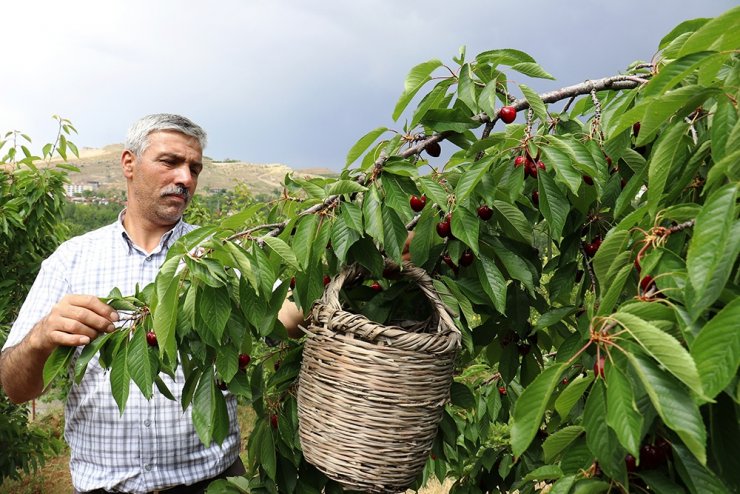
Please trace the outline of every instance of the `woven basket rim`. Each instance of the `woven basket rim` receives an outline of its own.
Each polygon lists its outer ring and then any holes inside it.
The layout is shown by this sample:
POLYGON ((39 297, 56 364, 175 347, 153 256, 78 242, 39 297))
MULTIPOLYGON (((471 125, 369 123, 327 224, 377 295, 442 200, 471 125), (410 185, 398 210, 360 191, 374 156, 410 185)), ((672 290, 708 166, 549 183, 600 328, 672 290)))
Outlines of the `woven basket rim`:
MULTIPOLYGON (((327 285, 321 298, 314 303, 311 312, 312 324, 304 331, 308 337, 312 336, 311 326, 317 326, 330 331, 353 335, 362 340, 383 345, 433 353, 449 353, 457 350, 460 345, 461 335, 452 318, 451 312, 441 299, 433 284, 433 280, 425 270, 405 260, 401 272, 401 276, 415 282, 432 306, 432 315, 426 324, 427 327, 437 324, 436 331, 424 332, 414 332, 397 325, 387 325, 372 321, 361 314, 355 314, 343 309, 339 301, 339 293, 345 282, 369 271, 358 263, 344 266, 339 272, 327 285)), ((386 258, 385 263, 386 269, 399 269, 398 264, 386 258)))

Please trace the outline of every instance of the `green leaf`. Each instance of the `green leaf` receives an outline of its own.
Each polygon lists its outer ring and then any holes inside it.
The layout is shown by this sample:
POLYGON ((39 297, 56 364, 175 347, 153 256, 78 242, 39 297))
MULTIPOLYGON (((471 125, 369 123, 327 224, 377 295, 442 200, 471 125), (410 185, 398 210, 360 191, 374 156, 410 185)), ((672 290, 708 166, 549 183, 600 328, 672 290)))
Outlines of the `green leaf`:
POLYGON ((480 161, 478 161, 467 166, 456 186, 455 191, 456 200, 460 203, 464 201, 472 194, 476 187, 480 182, 483 176, 488 173, 490 166, 493 162, 495 157, 491 156, 480 161))
POLYGON ((539 467, 528 473, 522 480, 522 482, 538 481, 549 480, 555 480, 561 478, 563 475, 563 473, 559 466, 555 465, 544 465, 539 467))
POLYGON ((575 475, 568 475, 556 481, 552 486, 548 493, 549 494, 569 494, 574 484, 576 479, 575 475))
POLYGON ((528 245, 532 245, 533 240, 532 233, 532 227, 524 214, 515 206, 503 201, 497 200, 493 200, 493 210, 497 213, 496 218, 502 228, 510 238, 520 241, 528 245))
POLYGON ((728 49, 733 50, 740 46, 740 33, 737 28, 740 23, 740 7, 735 7, 718 16, 709 20, 694 32, 683 45, 678 56, 683 56, 693 52, 711 49, 719 51, 728 49))
POLYGON ((422 124, 426 125, 435 131, 440 133, 449 131, 462 134, 468 130, 478 127, 482 124, 474 120, 471 113, 461 108, 455 108, 453 109, 432 109, 428 110, 425 116, 422 120, 422 124))
MULTIPOLYGON (((106 333, 97 337, 89 344, 85 346, 80 354, 75 361, 74 380, 76 384, 80 383, 90 361, 98 352, 101 348, 110 338, 116 334, 114 331, 110 333, 106 333)), ((62 349, 66 347, 58 347, 62 349)), ((45 388, 47 384, 45 381, 45 388)))
POLYGON ((526 387, 515 403, 512 412, 510 423, 511 445, 514 456, 519 457, 525 452, 534 438, 541 424, 550 396, 560 381, 561 374, 566 368, 564 364, 557 364, 547 368, 526 387))
POLYGON ((450 390, 450 399, 453 405, 470 410, 474 409, 476 404, 475 397, 469 387, 463 383, 457 381, 453 381, 450 390))
POLYGON ((740 298, 736 297, 708 322, 701 330, 691 346, 691 354, 697 365, 698 371, 702 381, 704 390, 708 397, 714 397, 730 383, 737 375, 738 368, 740 364, 740 330, 738 330, 738 321, 740 321, 740 298))
POLYGON ((213 368, 209 366, 203 373, 199 381, 193 396, 191 416, 197 433, 202 443, 208 448, 213 438, 214 421, 216 409, 215 398, 215 394, 220 392, 216 386, 213 368))
POLYGON ((549 117, 546 106, 540 97, 534 90, 523 84, 519 84, 519 87, 528 103, 534 114, 542 123, 548 123, 549 117))
POLYGON ((568 306, 566 307, 554 307, 544 313, 539 317, 534 325, 535 328, 539 329, 543 329, 553 325, 561 321, 565 317, 575 311, 574 306, 568 306))
POLYGON ((389 208, 381 208, 383 227, 383 246, 385 251, 388 256, 399 264, 402 262, 402 250, 408 236, 408 232, 403 222, 395 211, 389 208))
POLYGON ((231 313, 231 301, 229 295, 228 290, 224 288, 215 288, 207 286, 203 286, 201 291, 198 292, 197 303, 198 310, 202 319, 215 339, 220 342, 231 313))
MULTIPOLYGON (((544 146, 540 148, 543 154, 546 166, 550 169, 554 169, 557 177, 561 183, 567 186, 574 195, 578 196, 578 190, 582 182, 582 174, 575 169, 572 164, 575 160, 575 156, 568 153, 566 147, 555 137, 549 136, 548 140, 551 146, 544 146)), ((544 173, 544 169, 539 172, 544 173)))
POLYGON ((345 162, 345 169, 364 153, 370 146, 373 143, 384 133, 389 129, 386 127, 379 127, 366 134, 356 142, 348 152, 345 162))
POLYGON ((701 313, 718 298, 729 277, 732 265, 736 260, 738 245, 732 234, 736 218, 735 206, 738 193, 738 184, 731 183, 715 191, 710 195, 696 219, 686 258, 686 263, 689 281, 686 292, 686 297, 693 320, 697 320, 701 313))
POLYGON ((685 78, 691 72, 704 63, 710 61, 718 56, 725 56, 711 51, 702 51, 693 53, 672 61, 662 67, 658 73, 646 84, 641 89, 642 97, 646 98, 665 93, 666 91, 671 89, 685 78))
MULTIPOLYGON (((720 98, 717 103, 716 110, 712 118, 712 123, 710 131, 711 137, 711 155, 715 164, 720 161, 726 156, 726 152, 728 148, 727 144, 730 140, 731 135, 733 130, 738 123, 738 115, 734 106, 730 100, 726 98, 720 98)), ((729 149, 738 149, 730 147, 729 149)))
POLYGON ((607 234, 593 259, 593 268, 600 287, 608 287, 614 278, 607 276, 610 272, 616 275, 615 271, 621 269, 625 262, 619 255, 628 250, 627 245, 630 235, 628 231, 624 230, 610 230, 607 234))
POLYGON ((341 205, 341 216, 348 228, 349 228, 361 234, 364 233, 362 218, 362 210, 355 204, 347 202, 343 202, 341 205))
POLYGON ((596 457, 601 468, 607 475, 624 484, 626 480, 626 468, 624 462, 624 455, 620 448, 614 432, 609 428, 605 419, 609 413, 607 405, 604 381, 601 379, 596 380, 589 393, 583 413, 583 425, 585 429, 586 442, 590 450, 596 457))
MULTIPOLYGON (((659 97, 649 99, 641 123, 640 132, 635 146, 643 146, 651 141, 666 121, 671 118, 681 117, 702 105, 704 101, 711 97, 716 96, 719 92, 719 88, 706 88, 696 85, 681 87, 667 92, 659 97)), ((619 130, 624 125, 624 121, 620 119, 619 130)), ((631 128, 634 121, 626 125, 631 128)))
POLYGON ((270 236, 265 236, 263 239, 265 243, 269 246, 272 251, 279 255, 282 260, 292 268, 296 269, 300 269, 300 266, 294 253, 288 244, 279 238, 270 236))
POLYGON ((715 476, 713 472, 695 458, 687 448, 680 444, 674 443, 672 447, 674 455, 674 464, 679 475, 689 489, 692 494, 702 494, 706 493, 717 494, 730 494, 730 492, 724 484, 715 476))
POLYGON ((470 64, 467 63, 462 65, 459 72, 457 92, 459 100, 463 102, 470 110, 472 112, 477 113, 478 109, 476 101, 475 88, 475 83, 471 69, 470 64))
POLYGON ((296 228, 296 232, 292 239, 291 244, 297 260, 302 269, 306 269, 310 258, 311 249, 318 230, 318 217, 313 214, 308 214, 298 221, 296 228))
POLYGON ((392 116, 394 122, 398 119, 415 95, 425 83, 431 80, 431 73, 443 64, 440 60, 434 59, 429 61, 419 64, 412 68, 405 80, 403 92, 396 104, 392 116))
POLYGON ((477 271, 478 276, 484 291, 493 303, 496 310, 505 315, 506 305, 506 295, 507 287, 505 279, 493 261, 485 257, 479 257, 480 263, 483 269, 477 271))
POLYGON ((448 193, 438 182, 431 178, 427 177, 419 177, 419 185, 422 192, 430 199, 432 204, 436 204, 442 208, 446 208, 448 201, 448 193))
POLYGON ((367 190, 367 188, 356 181, 352 180, 339 180, 334 182, 328 187, 327 194, 331 196, 332 195, 339 195, 350 194, 359 192, 363 192, 367 190))
POLYGON ((67 347, 59 346, 53 350, 44 365, 42 373, 44 389, 46 389, 53 380, 62 373, 66 372, 75 351, 77 347, 67 347))
POLYGON ((179 282, 179 278, 175 278, 170 281, 165 292, 158 295, 158 301, 153 314, 153 329, 157 337, 159 344, 160 355, 166 355, 170 361, 175 361, 177 352, 175 333, 175 329, 177 321, 179 282))
POLYGON ((152 396, 152 387, 156 373, 152 367, 149 355, 150 348, 146 340, 145 331, 143 327, 138 327, 133 330, 133 334, 128 345, 127 353, 128 351, 127 362, 128 372, 134 382, 148 401, 152 396))
POLYGON ((701 464, 706 464, 706 431, 697 405, 683 386, 669 374, 660 369, 655 362, 639 354, 625 353, 648 395, 653 406, 667 427, 675 431, 701 464))
POLYGON ((625 255, 620 257, 619 264, 615 263, 615 265, 623 265, 614 276, 608 276, 612 280, 607 286, 601 286, 600 301, 596 315, 606 315, 610 313, 622 295, 622 292, 627 279, 634 268, 631 263, 624 263, 625 258, 629 256, 627 252, 625 255))
POLYGON ((543 69, 539 64, 532 62, 522 62, 511 66, 512 69, 530 77, 535 78, 540 78, 554 80, 555 78, 550 74, 543 69))
POLYGON ((458 206, 455 210, 451 222, 451 230, 454 236, 470 247, 477 257, 479 254, 479 235, 480 221, 477 214, 462 206, 458 206))
POLYGON ((384 241, 383 217, 382 208, 379 192, 374 184, 364 196, 362 207, 366 233, 377 242, 382 245, 384 241))
POLYGON ((580 400, 586 390, 590 386, 594 379, 593 373, 585 377, 579 376, 570 383, 560 394, 555 401, 554 405, 555 409, 563 420, 565 420, 575 404, 580 400))
POLYGON ((550 175, 546 173, 538 173, 539 209, 547 222, 551 237, 558 240, 561 236, 565 221, 570 210, 570 204, 566 196, 560 189, 550 175))
POLYGON ((332 224, 331 237, 332 249, 340 262, 345 263, 347 258, 347 254, 352 245, 360 239, 360 233, 353 229, 349 228, 345 220, 345 216, 343 213, 339 219, 332 224))
POLYGON ((653 218, 661 205, 661 199, 663 195, 668 177, 672 171, 681 167, 688 157, 688 150, 685 142, 688 124, 683 121, 672 126, 658 141, 648 164, 648 189, 647 193, 649 214, 653 218))
POLYGON ((128 350, 129 338, 124 338, 117 352, 114 356, 111 363, 110 381, 111 385, 111 392, 118 406, 120 414, 123 414, 129 393, 131 377, 128 370, 128 350))
POLYGON ((217 348, 216 359, 216 369, 218 373, 223 379, 226 382, 230 382, 239 370, 239 351, 232 345, 223 345, 217 348))
POLYGON ((681 343, 672 336, 647 321, 626 312, 618 312, 610 316, 622 325, 642 347, 666 369, 690 388, 699 396, 703 397, 704 393, 694 360, 681 343))
POLYGON ((643 423, 643 418, 637 407, 631 382, 617 365, 606 366, 606 379, 608 386, 606 390, 607 408, 607 424, 612 428, 623 447, 636 458, 639 458, 641 434, 643 423))
POLYGON ((573 442, 584 433, 585 429, 579 425, 570 425, 563 428, 548 436, 542 445, 545 462, 551 462, 573 442))

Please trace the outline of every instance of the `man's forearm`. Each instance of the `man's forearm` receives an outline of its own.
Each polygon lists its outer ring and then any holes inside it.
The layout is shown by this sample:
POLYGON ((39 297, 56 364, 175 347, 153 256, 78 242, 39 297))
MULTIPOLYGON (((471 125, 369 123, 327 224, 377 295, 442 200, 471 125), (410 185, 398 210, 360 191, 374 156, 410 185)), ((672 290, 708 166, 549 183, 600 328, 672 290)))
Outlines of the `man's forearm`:
POLYGON ((34 349, 30 343, 30 334, 18 344, 3 351, 0 355, 0 383, 10 400, 15 403, 22 403, 33 399, 41 395, 43 391, 43 367, 50 354, 44 351, 34 349))

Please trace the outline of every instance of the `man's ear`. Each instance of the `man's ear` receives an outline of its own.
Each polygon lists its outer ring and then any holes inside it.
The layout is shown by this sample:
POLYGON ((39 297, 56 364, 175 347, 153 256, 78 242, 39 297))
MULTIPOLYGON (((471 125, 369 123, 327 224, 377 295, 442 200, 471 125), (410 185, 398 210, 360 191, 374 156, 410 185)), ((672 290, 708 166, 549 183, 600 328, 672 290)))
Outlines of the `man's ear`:
POLYGON ((124 149, 121 156, 121 166, 123 171, 124 177, 128 179, 132 178, 133 174, 134 166, 136 161, 136 157, 130 150, 124 149))

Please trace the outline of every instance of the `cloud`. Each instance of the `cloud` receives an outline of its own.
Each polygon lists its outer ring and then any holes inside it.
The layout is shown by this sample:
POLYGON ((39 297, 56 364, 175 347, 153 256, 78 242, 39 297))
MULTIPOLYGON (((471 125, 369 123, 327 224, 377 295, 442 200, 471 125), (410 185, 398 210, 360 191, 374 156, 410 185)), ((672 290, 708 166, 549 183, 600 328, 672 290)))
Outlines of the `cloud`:
POLYGON ((450 64, 461 46, 467 46, 468 57, 491 48, 515 48, 528 52, 559 80, 535 83, 545 90, 623 71, 632 60, 651 58, 660 38, 683 19, 714 16, 735 5, 730 1, 703 2, 670 0, 603 2, 576 0, 568 2, 470 0, 456 3, 438 0, 399 2, 389 0, 323 1, 223 0, 209 3, 192 0, 111 0, 104 3, 90 0, 29 0, 5 5, 3 35, 9 48, 2 56, 6 74, 0 80, 0 130, 22 129, 40 143, 53 139, 55 124, 49 116, 56 113, 72 120, 80 133, 74 141, 80 146, 100 146, 121 141, 131 121, 145 114, 162 111, 182 113, 201 123, 210 134, 209 156, 261 162, 281 162, 295 168, 315 166, 341 167, 347 150, 367 131, 382 124, 400 129, 404 122, 393 123, 389 118, 410 67, 434 57, 450 64))

